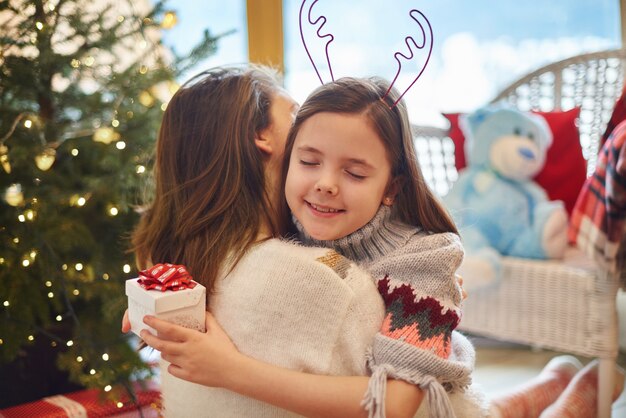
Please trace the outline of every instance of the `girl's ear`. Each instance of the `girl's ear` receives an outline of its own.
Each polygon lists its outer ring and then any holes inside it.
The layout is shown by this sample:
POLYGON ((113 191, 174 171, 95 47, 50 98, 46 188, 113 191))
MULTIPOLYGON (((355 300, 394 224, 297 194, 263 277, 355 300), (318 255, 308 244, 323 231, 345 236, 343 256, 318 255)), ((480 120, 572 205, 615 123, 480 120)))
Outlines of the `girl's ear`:
POLYGON ((382 204, 386 206, 392 206, 399 191, 400 191, 403 180, 401 176, 397 176, 389 182, 389 184, 383 196, 382 204))

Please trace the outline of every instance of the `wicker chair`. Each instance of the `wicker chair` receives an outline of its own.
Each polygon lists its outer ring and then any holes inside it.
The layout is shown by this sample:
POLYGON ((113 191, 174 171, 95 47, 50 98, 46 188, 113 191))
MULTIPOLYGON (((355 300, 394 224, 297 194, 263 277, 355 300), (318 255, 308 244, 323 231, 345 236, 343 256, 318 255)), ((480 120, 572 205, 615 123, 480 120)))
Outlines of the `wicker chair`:
MULTIPOLYGON (((574 249, 570 250, 575 253, 560 261, 541 261, 508 257, 504 259, 503 278, 497 286, 475 289, 465 303, 463 319, 459 329, 478 335, 600 359, 599 417, 610 417, 614 367, 618 352, 618 334, 616 296, 620 283, 618 277, 600 269, 574 249)), ((492 102, 507 101, 521 110, 549 111, 581 107, 579 123, 581 145, 588 163, 588 175, 595 169, 599 141, 623 87, 626 50, 613 50, 581 55, 546 66, 525 76, 501 92, 492 102)), ((444 194, 458 176, 454 164, 454 146, 445 129, 414 126, 414 133, 419 157, 424 173, 434 190, 444 194)))

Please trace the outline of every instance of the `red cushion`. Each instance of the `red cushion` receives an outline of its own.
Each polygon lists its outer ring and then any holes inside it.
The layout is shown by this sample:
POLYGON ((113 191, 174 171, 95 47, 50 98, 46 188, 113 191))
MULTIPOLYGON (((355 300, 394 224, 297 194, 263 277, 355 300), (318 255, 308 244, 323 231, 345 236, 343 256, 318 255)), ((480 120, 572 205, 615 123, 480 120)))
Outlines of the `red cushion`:
MULTIPOLYGON (((586 162, 583 156, 576 120, 580 112, 579 107, 567 111, 543 112, 533 112, 545 118, 553 134, 553 142, 547 153, 546 162, 542 170, 535 176, 534 180, 545 189, 551 200, 562 200, 569 214, 571 214, 580 190, 586 178, 586 162)), ((455 146, 455 163, 458 171, 466 166, 464 150, 465 139, 458 122, 461 113, 446 113, 442 115, 447 118, 450 123, 449 135, 455 146)))

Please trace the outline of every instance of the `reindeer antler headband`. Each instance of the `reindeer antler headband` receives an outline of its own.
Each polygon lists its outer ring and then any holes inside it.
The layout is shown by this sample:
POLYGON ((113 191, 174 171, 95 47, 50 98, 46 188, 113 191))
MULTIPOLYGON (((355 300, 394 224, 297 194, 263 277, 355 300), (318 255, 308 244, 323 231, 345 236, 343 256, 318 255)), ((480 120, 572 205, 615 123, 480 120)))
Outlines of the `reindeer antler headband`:
MULTIPOLYGON (((397 50, 393 55, 397 63, 397 70, 389 88, 382 99, 385 99, 394 86, 402 93, 393 104, 394 107, 415 83, 423 73, 429 61, 432 52, 433 44, 433 32, 429 21, 423 13, 415 9, 409 11, 409 15, 418 25, 420 34, 418 38, 421 42, 416 42, 414 36, 406 36, 404 40, 408 50, 406 55, 397 50), (403 67, 400 57, 408 61, 416 58, 417 50, 428 50, 427 55, 420 68, 418 63, 418 73, 406 87, 403 86, 399 87, 395 83, 401 84, 398 80, 403 67)), ((327 64, 331 81, 335 81, 329 54, 329 46, 335 39, 332 33, 321 33, 328 19, 324 15, 320 15, 317 19, 313 20, 312 13, 313 8, 319 0, 313 0, 309 7, 305 9, 305 4, 310 0, 303 0, 300 8, 299 17, 299 24, 301 37, 304 47, 321 83, 325 83, 307 45, 303 29, 303 24, 307 24, 315 28, 318 23, 321 23, 315 32, 316 36, 310 41, 315 42, 325 42, 324 49, 325 59, 327 64), (306 21, 303 22, 303 12, 305 12, 306 21)))

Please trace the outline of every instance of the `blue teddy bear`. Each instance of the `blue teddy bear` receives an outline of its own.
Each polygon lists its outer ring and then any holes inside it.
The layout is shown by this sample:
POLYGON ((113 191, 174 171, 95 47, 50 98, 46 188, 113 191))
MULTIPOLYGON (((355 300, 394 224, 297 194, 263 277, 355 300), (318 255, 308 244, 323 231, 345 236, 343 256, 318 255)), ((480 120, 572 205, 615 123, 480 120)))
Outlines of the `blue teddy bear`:
POLYGON ((531 179, 543 168, 547 151, 552 142, 551 132, 543 117, 527 112, 523 112, 500 105, 496 105, 480 109, 461 118, 460 123, 466 137, 465 150, 468 166, 459 173, 459 177, 444 200, 458 225, 467 253, 466 259, 460 270, 463 275, 477 281, 473 284, 484 283, 495 279, 499 274, 502 255, 540 259, 562 257, 567 245, 567 215, 562 201, 550 201, 545 191, 531 179))

